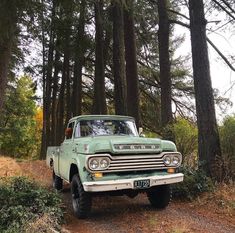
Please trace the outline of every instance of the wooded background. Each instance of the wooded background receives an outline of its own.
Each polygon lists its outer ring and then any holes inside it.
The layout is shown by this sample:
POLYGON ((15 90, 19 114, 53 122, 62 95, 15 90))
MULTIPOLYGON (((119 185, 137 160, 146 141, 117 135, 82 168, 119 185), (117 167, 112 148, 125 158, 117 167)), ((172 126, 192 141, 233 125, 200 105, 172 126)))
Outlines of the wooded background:
MULTIPOLYGON (((235 4, 233 0, 212 0, 203 2, 203 0, 106 0, 0 0, 0 71, 1 153, 17 156, 30 154, 33 150, 38 155, 40 148, 40 158, 44 160, 47 146, 58 145, 63 141, 66 124, 71 117, 82 114, 116 114, 133 116, 138 127, 142 126, 149 136, 156 136, 175 141, 179 149, 183 150, 199 159, 201 165, 208 175, 220 180, 234 171, 225 164, 234 167, 234 150, 232 145, 222 144, 223 154, 221 150, 220 137, 215 114, 215 103, 219 105, 229 104, 229 100, 222 97, 212 89, 208 53, 208 42, 233 72, 234 57, 225 56, 207 36, 208 22, 205 18, 205 11, 209 14, 214 11, 226 14, 226 20, 221 27, 225 30, 232 29, 235 18, 235 4), (184 37, 176 36, 174 29, 175 23, 189 29, 191 34, 192 60, 192 71, 188 64, 189 57, 175 56, 175 51, 183 41, 184 37), (43 94, 43 107, 36 106, 36 89, 41 89, 43 94), (24 67, 25 76, 21 77, 17 76, 19 67, 24 67), (37 62, 26 61, 33 55, 37 62), (233 162, 226 162, 224 154, 230 158, 233 162), (198 148, 195 142, 195 134, 198 139, 198 148)), ((229 118, 224 124, 221 135, 234 123, 233 118, 229 118), (230 126, 225 127, 229 121, 230 126)))

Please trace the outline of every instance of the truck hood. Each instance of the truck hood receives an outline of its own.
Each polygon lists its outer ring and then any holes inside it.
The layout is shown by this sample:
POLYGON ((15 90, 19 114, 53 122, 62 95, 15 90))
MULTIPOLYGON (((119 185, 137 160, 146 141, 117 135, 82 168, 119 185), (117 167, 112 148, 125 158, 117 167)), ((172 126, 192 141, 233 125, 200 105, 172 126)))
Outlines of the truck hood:
POLYGON ((130 136, 95 136, 93 137, 87 137, 76 139, 75 142, 77 149, 78 153, 92 154, 99 153, 123 154, 127 154, 150 153, 159 153, 163 151, 176 151, 176 145, 172 142, 155 138, 146 138, 130 136))

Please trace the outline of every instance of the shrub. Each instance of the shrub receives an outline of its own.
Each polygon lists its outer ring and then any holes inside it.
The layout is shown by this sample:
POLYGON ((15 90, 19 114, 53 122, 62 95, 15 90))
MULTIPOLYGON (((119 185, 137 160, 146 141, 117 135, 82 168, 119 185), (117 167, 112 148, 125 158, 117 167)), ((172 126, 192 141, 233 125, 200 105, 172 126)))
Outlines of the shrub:
MULTIPOLYGON (((59 196, 55 193, 47 190, 35 184, 34 182, 22 177, 13 177, 15 178, 1 179, 0 182, 0 232, 4 233, 23 232, 27 232, 27 229, 32 228, 33 224, 36 220, 41 218, 45 216, 45 215, 52 219, 51 224, 47 226, 47 231, 42 232, 53 232, 49 229, 59 229, 60 225, 59 224, 62 220, 63 213, 61 207, 61 200, 59 196)), ((40 225, 38 225, 37 231, 40 232, 40 225)))
POLYGON ((175 138, 175 142, 178 150, 182 153, 183 157, 183 161, 184 165, 192 167, 196 167, 197 165, 198 158, 197 157, 197 152, 198 134, 196 125, 194 125, 188 121, 189 120, 179 118, 177 121, 173 126, 173 130, 175 138))
POLYGON ((184 181, 180 183, 173 185, 173 196, 180 199, 184 199, 191 200, 195 199, 198 195, 204 192, 212 191, 213 189, 213 185, 212 180, 208 177, 206 176, 205 172, 200 169, 195 170, 188 167, 182 167, 180 172, 184 173, 184 181))
POLYGON ((224 121, 222 126, 220 128, 220 132, 221 142, 222 152, 224 163, 225 169, 224 169, 226 173, 225 176, 226 179, 231 179, 235 180, 235 134, 235 117, 227 117, 224 121))

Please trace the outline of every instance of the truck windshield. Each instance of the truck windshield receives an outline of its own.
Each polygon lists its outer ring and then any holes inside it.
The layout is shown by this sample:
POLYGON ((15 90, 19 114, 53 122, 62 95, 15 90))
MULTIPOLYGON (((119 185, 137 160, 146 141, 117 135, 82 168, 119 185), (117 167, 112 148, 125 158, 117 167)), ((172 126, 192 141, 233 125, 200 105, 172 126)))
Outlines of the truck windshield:
POLYGON ((84 120, 80 121, 80 135, 81 137, 88 136, 107 135, 123 135, 138 136, 137 130, 134 122, 130 120, 108 120, 104 119, 106 120, 84 120))

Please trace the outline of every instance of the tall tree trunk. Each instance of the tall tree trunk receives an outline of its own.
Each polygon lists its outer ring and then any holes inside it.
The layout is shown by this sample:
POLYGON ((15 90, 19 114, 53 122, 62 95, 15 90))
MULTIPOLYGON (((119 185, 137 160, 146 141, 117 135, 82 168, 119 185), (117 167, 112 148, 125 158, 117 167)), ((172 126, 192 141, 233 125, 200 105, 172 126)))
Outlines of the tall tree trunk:
POLYGON ((44 116, 46 119, 46 147, 50 145, 51 145, 51 137, 50 139, 51 131, 51 124, 50 120, 51 116, 51 105, 52 87, 52 74, 54 59, 54 30, 52 27, 51 32, 49 45, 48 56, 46 74, 46 91, 45 93, 46 95, 44 99, 45 101, 43 104, 44 109, 45 107, 45 116, 44 116))
POLYGON ((124 27, 125 49, 126 71, 127 93, 127 114, 134 117, 136 122, 137 128, 141 125, 140 122, 140 118, 139 97, 139 84, 137 70, 136 49, 136 42, 134 25, 133 10, 133 0, 127 0, 126 3, 126 7, 124 11, 124 27))
POLYGON ((70 85, 70 63, 69 65, 70 57, 70 38, 69 40, 70 34, 68 34, 66 40, 66 53, 68 57, 66 60, 65 68, 66 82, 66 119, 65 123, 67 124, 69 120, 71 117, 71 102, 70 85))
POLYGON ((9 67, 10 60, 11 56, 11 45, 12 47, 10 40, 9 42, 4 44, 0 44, 0 114, 3 108, 5 96, 5 92, 7 84, 7 78, 9 67))
POLYGON ((54 68, 55 66, 53 77, 53 82, 52 99, 52 103, 51 112, 52 110, 51 117, 51 133, 52 145, 56 145, 56 132, 57 114, 56 116, 57 108, 57 103, 58 85, 59 78, 58 76, 60 69, 60 53, 58 50, 59 45, 59 41, 57 38, 56 46, 55 61, 54 68))
MULTIPOLYGON (((45 63, 45 44, 44 25, 43 26, 43 50, 44 55, 43 62, 45 67, 43 68, 45 73, 43 75, 44 82, 43 85, 44 90, 43 91, 43 123, 42 138, 41 151, 40 158, 43 159, 46 157, 46 151, 48 146, 51 145, 51 124, 50 120, 51 116, 51 97, 52 87, 51 89, 52 79, 53 62, 54 56, 54 33, 55 35, 54 28, 55 10, 56 4, 56 0, 53 0, 53 3, 51 15, 51 22, 50 27, 49 42, 48 49, 47 66, 45 63)), ((42 16, 43 24, 44 24, 44 16, 42 16)))
POLYGON ((57 108, 57 117, 56 136, 56 145, 60 145, 61 141, 62 142, 64 135, 64 127, 65 121, 64 123, 65 109, 65 97, 66 79, 66 67, 69 61, 68 52, 67 54, 65 49, 64 58, 62 72, 62 78, 61 83, 59 96, 57 108))
POLYGON ((104 53, 103 49, 104 47, 104 32, 103 25, 104 21, 103 12, 103 0, 95 0, 94 6, 95 8, 95 23, 96 27, 95 44, 96 48, 95 49, 96 56, 95 61, 95 73, 94 90, 93 109, 93 113, 96 114, 106 114, 107 112, 106 102, 105 89, 104 68, 104 53))
POLYGON ((65 35, 64 33, 65 38, 65 42, 64 49, 66 57, 65 63, 63 68, 65 69, 66 85, 66 119, 65 124, 67 124, 72 115, 71 108, 72 99, 71 98, 71 86, 70 67, 70 61, 71 53, 70 55, 71 45, 71 32, 72 34, 71 26, 72 28, 71 15, 73 14, 73 10, 69 7, 66 12, 66 22, 65 35))
POLYGON ((1 0, 0 3, 0 114, 2 110, 4 105, 5 93, 7 85, 7 79, 11 57, 13 44, 16 37, 17 25, 17 19, 18 21, 17 14, 17 7, 15 3, 11 1, 5 0, 1 0))
POLYGON ((78 25, 77 34, 75 44, 75 55, 74 74, 73 81, 72 102, 72 115, 74 116, 79 115, 81 114, 82 98, 82 69, 84 65, 84 57, 85 51, 86 49, 84 44, 85 32, 85 26, 86 6, 86 2, 87 1, 83 0, 81 1, 80 10, 80 15, 78 25))
POLYGON ((110 52, 110 46, 112 38, 112 24, 108 24, 107 22, 105 30, 104 46, 103 48, 105 49, 103 49, 104 53, 103 51, 104 55, 103 53, 104 61, 104 69, 105 71, 108 59, 110 52))
MULTIPOLYGON (((41 19, 42 45, 42 83, 43 99, 43 103, 45 103, 46 95, 46 64, 46 56, 45 49, 46 45, 45 34, 44 9, 44 0, 42 0, 42 4, 41 19)), ((40 159, 44 159, 45 157, 46 152, 47 148, 46 141, 46 109, 43 105, 43 122, 42 129, 41 142, 40 155, 40 159)))
MULTIPOLYGON (((169 43, 170 27, 168 14, 167 7, 167 0, 158 0, 158 4, 159 26, 158 36, 159 52, 160 72, 161 94, 161 123, 163 128, 167 126, 168 124, 172 122, 173 117, 172 113, 171 96, 171 87, 170 66, 169 47, 169 43)), ((166 136, 167 138, 167 135, 163 135, 166 136)))
POLYGON ((125 66, 125 62, 124 41, 124 30, 123 9, 123 1, 121 0, 114 0, 112 1, 113 9, 113 60, 114 82, 114 92, 115 108, 115 112, 116 114, 125 115, 127 114, 127 103, 126 99, 127 91, 126 87, 125 66))
POLYGON ((199 159, 202 164, 204 169, 209 176, 219 179, 223 176, 223 166, 221 158, 221 153, 220 142, 215 112, 213 92, 212 88, 209 63, 207 43, 206 40, 206 22, 204 13, 204 9, 203 0, 189 0, 190 20, 191 42, 192 50, 193 68, 194 86, 195 90, 196 108, 197 115, 198 135, 198 140, 199 159))

